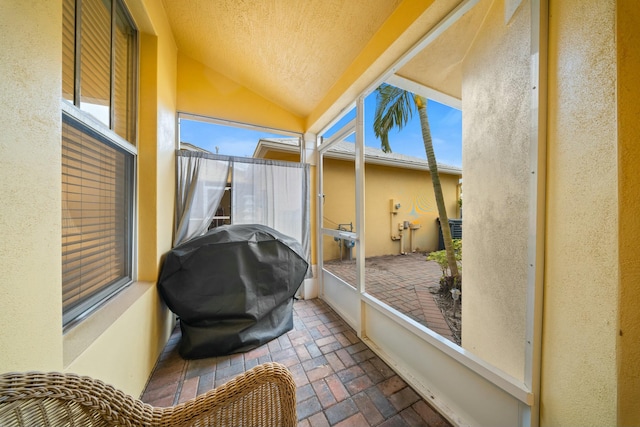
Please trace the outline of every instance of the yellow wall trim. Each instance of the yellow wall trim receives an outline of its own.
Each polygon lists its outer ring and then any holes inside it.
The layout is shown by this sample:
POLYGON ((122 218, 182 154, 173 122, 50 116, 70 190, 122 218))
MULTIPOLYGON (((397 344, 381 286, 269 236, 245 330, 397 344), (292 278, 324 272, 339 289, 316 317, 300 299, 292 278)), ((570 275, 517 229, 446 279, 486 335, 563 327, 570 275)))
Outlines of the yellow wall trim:
POLYGON ((640 32, 637 25, 640 21, 640 11, 636 0, 618 0, 616 13, 617 53, 617 69, 618 165, 618 201, 619 273, 618 292, 619 315, 617 342, 618 410, 617 425, 622 426, 640 425, 640 358, 640 287, 640 265, 638 261, 640 254, 638 243, 640 239, 640 175, 640 144, 638 144, 640 108, 640 81, 638 77, 640 73, 640 32))

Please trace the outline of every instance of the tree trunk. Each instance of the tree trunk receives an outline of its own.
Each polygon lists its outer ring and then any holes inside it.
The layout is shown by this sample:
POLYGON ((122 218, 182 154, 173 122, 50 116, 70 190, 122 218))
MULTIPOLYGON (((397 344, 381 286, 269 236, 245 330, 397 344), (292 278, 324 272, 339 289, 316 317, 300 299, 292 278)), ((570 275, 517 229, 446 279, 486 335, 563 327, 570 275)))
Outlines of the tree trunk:
POLYGON ((432 180, 435 197, 447 258, 448 265, 452 276, 456 279, 459 275, 450 228, 437 166, 428 119, 426 105, 426 99, 418 95, 414 95, 414 100, 416 104, 419 114, 424 145, 426 153, 429 168, 432 180))

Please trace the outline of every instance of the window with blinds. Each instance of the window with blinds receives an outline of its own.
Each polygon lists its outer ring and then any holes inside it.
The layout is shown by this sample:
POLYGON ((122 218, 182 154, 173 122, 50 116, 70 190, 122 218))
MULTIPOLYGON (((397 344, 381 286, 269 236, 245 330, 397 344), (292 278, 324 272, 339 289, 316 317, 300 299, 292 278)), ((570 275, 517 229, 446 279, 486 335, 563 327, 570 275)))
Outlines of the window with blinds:
POLYGON ((75 39, 76 35, 75 26, 75 20, 76 16, 75 9, 75 0, 63 0, 63 17, 62 22, 63 26, 62 41, 63 48, 62 51, 62 98, 73 103, 75 95, 75 39))
POLYGON ((62 98, 74 104, 62 117, 62 278, 63 322, 66 326, 107 299, 132 281, 133 205, 135 153, 137 33, 121 0, 63 0, 62 98), (81 117, 88 113, 102 124, 81 117))
POLYGON ((135 144, 135 128, 137 47, 137 32, 121 0, 63 0, 62 87, 62 97, 96 118, 129 142, 135 144))
POLYGON ((102 301, 131 281, 132 190, 133 174, 133 155, 111 144, 99 135, 65 115, 62 128, 62 271, 63 319, 65 324, 76 318, 88 309, 102 301))

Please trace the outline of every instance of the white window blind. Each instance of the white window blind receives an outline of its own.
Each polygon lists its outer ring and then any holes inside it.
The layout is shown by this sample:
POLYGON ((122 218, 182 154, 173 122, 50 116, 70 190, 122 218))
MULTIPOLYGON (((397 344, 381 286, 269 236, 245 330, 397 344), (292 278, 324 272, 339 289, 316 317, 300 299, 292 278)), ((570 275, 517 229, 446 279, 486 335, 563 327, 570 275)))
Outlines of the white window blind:
POLYGON ((131 205, 133 156, 110 144, 94 133, 64 115, 62 135, 62 248, 63 316, 66 323, 110 295, 124 284, 131 281, 131 205))
POLYGON ((114 77, 113 100, 114 119, 113 130, 119 135, 129 141, 135 141, 135 124, 133 112, 135 108, 135 77, 134 73, 136 61, 136 34, 122 6, 117 2, 114 31, 114 77))
POLYGON ((75 21, 76 17, 75 10, 75 0, 63 0, 63 24, 62 43, 63 47, 62 54, 62 98, 69 101, 74 102, 75 78, 75 21))
POLYGON ((137 32, 121 0, 63 0, 62 75, 62 97, 99 120, 129 142, 135 145, 135 127, 137 52, 137 32))
POLYGON ((110 127, 111 71, 111 2, 100 0, 82 0, 80 11, 80 37, 81 41, 80 48, 80 108, 90 113, 106 125, 110 127))

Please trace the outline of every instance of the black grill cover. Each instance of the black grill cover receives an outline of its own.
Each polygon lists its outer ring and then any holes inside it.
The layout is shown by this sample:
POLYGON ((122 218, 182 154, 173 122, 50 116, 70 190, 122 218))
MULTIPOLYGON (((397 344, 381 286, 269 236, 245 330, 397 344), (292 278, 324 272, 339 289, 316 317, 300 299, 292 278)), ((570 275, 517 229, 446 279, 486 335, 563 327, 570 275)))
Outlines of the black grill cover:
POLYGON ((172 312, 179 316, 182 335, 179 350, 182 357, 189 359, 210 357, 251 350, 293 329, 293 297, 303 280, 308 267, 300 244, 294 239, 266 226, 258 225, 228 225, 212 229, 206 234, 177 246, 169 252, 163 265, 158 285, 160 295, 172 312))

